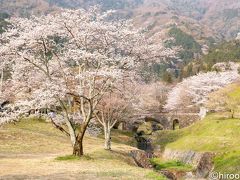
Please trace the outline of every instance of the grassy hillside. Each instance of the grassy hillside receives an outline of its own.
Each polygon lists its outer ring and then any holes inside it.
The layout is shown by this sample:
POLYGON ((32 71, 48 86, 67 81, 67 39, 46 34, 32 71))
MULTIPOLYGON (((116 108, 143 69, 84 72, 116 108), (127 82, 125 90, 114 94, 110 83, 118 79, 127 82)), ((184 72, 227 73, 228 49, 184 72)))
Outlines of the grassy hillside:
MULTIPOLYGON (((15 124, 10 124, 0 127, 0 179, 38 179, 42 178, 49 179, 128 179, 164 179, 163 177, 151 170, 136 167, 133 161, 129 156, 129 151, 135 149, 134 147, 118 143, 117 142, 113 143, 113 151, 105 151, 103 148, 103 144, 104 140, 102 138, 86 137, 84 140, 84 145, 85 157, 78 159, 66 155, 71 154, 71 146, 67 137, 64 136, 49 123, 37 120, 25 120, 15 124)), ((131 140, 129 134, 125 133, 120 133, 119 131, 113 133, 113 139, 119 141, 120 137, 127 141, 131 140)))
POLYGON ((184 150, 192 150, 200 152, 213 152, 217 153, 215 160, 215 170, 221 172, 227 172, 236 173, 240 171, 240 144, 239 140, 240 134, 240 119, 228 119, 218 115, 219 114, 212 114, 207 116, 204 120, 197 123, 187 128, 182 129, 174 131, 161 131, 157 132, 154 136, 154 142, 162 147, 166 148, 184 150))
POLYGON ((207 104, 207 108, 211 111, 220 112, 226 117, 235 118, 240 118, 240 83, 238 82, 231 84, 217 91, 212 93, 209 95, 209 99, 207 104))

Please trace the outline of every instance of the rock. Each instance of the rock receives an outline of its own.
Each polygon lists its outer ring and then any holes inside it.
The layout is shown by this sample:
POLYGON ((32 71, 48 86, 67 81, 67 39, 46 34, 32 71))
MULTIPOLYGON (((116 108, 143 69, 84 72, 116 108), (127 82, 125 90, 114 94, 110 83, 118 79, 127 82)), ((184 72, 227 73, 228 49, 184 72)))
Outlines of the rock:
POLYGON ((206 178, 212 170, 213 168, 213 159, 215 155, 214 153, 207 152, 199 153, 201 152, 189 151, 182 151, 176 150, 166 149, 163 154, 163 158, 167 160, 177 160, 183 162, 183 163, 192 165, 196 170, 194 173, 196 178, 200 179, 201 178, 206 178))
POLYGON ((139 126, 137 130, 137 133, 143 135, 151 135, 153 131, 152 127, 152 123, 150 122, 145 122, 139 126))
POLYGON ((153 123, 152 126, 152 130, 155 131, 163 130, 164 129, 163 125, 162 125, 159 123, 153 123))
POLYGON ((162 170, 161 172, 160 170, 161 174, 162 174, 168 178, 168 179, 173 180, 177 180, 177 178, 174 173, 166 170, 162 170))
POLYGON ((167 170, 161 170, 160 172, 169 179, 172 180, 176 180, 185 179, 187 173, 182 171, 167 170))
POLYGON ((178 160, 185 163, 186 164, 190 164, 194 167, 198 167, 197 166, 201 158, 201 153, 197 153, 193 151, 182 151, 176 150, 166 149, 163 154, 163 158, 167 160, 178 160))
POLYGON ((236 39, 236 40, 240 40, 240 33, 238 33, 236 39))
POLYGON ((154 155, 154 156, 158 157, 162 157, 161 145, 160 147, 160 145, 155 145, 154 148, 154 153, 153 151, 154 155))
POLYGON ((207 153, 203 153, 197 167, 196 174, 197 177, 208 177, 209 174, 212 170, 214 165, 213 161, 214 155, 213 153, 205 152, 207 153))
POLYGON ((137 130, 137 133, 144 135, 150 135, 154 132, 157 131, 162 130, 164 129, 163 125, 162 125, 154 120, 150 119, 146 119, 145 122, 144 122, 140 125, 139 126, 137 130))
POLYGON ((130 152, 130 156, 134 159, 134 161, 139 167, 146 168, 152 168, 152 164, 151 164, 149 159, 153 157, 154 156, 150 153, 145 152, 140 150, 134 150, 130 152))

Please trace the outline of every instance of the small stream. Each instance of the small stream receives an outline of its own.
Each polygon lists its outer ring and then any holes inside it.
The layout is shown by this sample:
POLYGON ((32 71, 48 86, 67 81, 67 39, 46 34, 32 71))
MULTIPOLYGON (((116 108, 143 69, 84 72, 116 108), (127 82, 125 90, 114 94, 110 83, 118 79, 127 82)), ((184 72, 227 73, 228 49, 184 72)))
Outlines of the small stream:
POLYGON ((137 142, 137 148, 141 150, 145 151, 149 153, 153 153, 153 149, 151 139, 149 138, 147 138, 143 136, 140 134, 141 135, 137 134, 136 133, 135 138, 137 142))

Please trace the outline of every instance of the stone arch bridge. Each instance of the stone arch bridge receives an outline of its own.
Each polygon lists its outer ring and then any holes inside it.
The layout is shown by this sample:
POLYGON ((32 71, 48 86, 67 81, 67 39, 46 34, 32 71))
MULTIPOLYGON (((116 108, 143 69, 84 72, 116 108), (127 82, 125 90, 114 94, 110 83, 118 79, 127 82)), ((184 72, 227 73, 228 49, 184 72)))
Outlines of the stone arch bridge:
POLYGON ((192 113, 184 112, 177 112, 179 113, 171 112, 168 112, 164 113, 157 113, 151 114, 151 115, 146 117, 145 119, 154 119, 154 121, 160 123, 163 127, 165 129, 174 130, 174 129, 187 127, 193 124, 201 119, 201 118, 199 115, 199 113, 195 113, 191 112, 192 113))

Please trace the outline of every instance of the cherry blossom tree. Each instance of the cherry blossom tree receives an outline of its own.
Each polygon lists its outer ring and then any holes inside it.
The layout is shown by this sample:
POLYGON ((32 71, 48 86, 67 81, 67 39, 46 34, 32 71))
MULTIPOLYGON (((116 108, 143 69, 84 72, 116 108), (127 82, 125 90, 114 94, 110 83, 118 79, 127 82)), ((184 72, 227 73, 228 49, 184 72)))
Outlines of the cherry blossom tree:
POLYGON ((143 84, 139 85, 140 92, 138 93, 139 97, 138 96, 139 104, 139 109, 141 109, 141 111, 145 111, 145 113, 149 113, 150 114, 155 112, 159 113, 163 111, 163 108, 166 102, 167 96, 167 94, 169 90, 169 88, 167 84, 160 82, 155 82, 153 83, 147 84, 143 84))
POLYGON ((220 72, 215 72, 201 73, 195 76, 193 76, 189 78, 184 79, 181 83, 177 84, 169 93, 168 95, 167 104, 165 105, 165 109, 168 110, 177 110, 194 106, 199 106, 205 104, 208 99, 208 95, 212 92, 213 92, 239 79, 239 75, 236 68, 233 69, 228 71, 220 72))
POLYGON ((114 92, 109 92, 109 93, 105 95, 105 97, 101 103, 97 106, 98 111, 95 116, 97 120, 102 126, 104 131, 105 143, 105 149, 110 150, 111 150, 111 131, 114 126, 117 122, 123 121, 127 119, 129 114, 130 114, 131 108, 131 101, 122 93, 118 92, 112 93, 114 92))
POLYGON ((114 126, 118 123, 122 123, 130 125, 133 123, 133 120, 137 112, 136 100, 140 97, 136 95, 139 94, 138 83, 140 82, 135 80, 137 79, 135 77, 134 79, 132 74, 126 76, 126 73, 125 75, 121 81, 116 84, 115 85, 111 90, 111 91, 107 93, 97 107, 97 110, 95 116, 96 120, 102 125, 104 131, 105 139, 105 149, 110 150, 111 148, 111 131, 114 126))
POLYGON ((12 61, 11 66, 12 72, 11 79, 12 85, 11 90, 14 97, 13 105, 16 106, 21 101, 21 105, 30 109, 39 109, 44 108, 48 110, 51 119, 56 127, 70 137, 73 148, 73 154, 79 156, 83 155, 83 138, 89 123, 93 118, 99 104, 105 96, 124 76, 134 77, 136 75, 135 71, 142 60, 157 59, 163 52, 158 52, 155 48, 160 46, 148 42, 141 33, 133 28, 130 22, 126 21, 111 21, 109 17, 113 12, 100 13, 98 8, 94 7, 88 11, 84 10, 62 10, 61 12, 39 17, 34 16, 28 19, 20 18, 13 18, 10 20, 11 28, 0 36, 1 47, 0 48, 0 55, 1 61, 7 62, 12 61))

